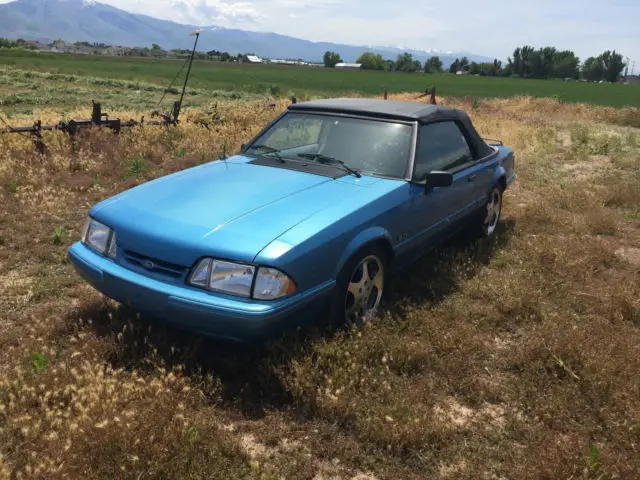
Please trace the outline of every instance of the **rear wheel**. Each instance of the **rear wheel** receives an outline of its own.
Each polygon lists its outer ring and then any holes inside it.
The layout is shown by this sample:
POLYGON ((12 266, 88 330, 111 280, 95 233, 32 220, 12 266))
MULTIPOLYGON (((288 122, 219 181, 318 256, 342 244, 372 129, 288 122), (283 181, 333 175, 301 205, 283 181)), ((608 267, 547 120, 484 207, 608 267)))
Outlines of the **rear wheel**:
POLYGON ((492 189, 488 200, 484 210, 484 219, 482 229, 485 237, 489 237, 493 235, 500 219, 502 203, 502 190, 501 186, 497 185, 492 189))
POLYGON ((331 317, 335 324, 359 325, 373 318, 379 310, 384 291, 386 270, 386 256, 382 250, 377 248, 370 248, 354 256, 345 266, 339 276, 331 306, 331 317))
POLYGON ((469 229, 470 235, 474 238, 485 238, 493 236, 495 232, 501 215, 502 199, 502 194, 503 190, 501 184, 496 184, 491 190, 488 196, 485 204, 477 213, 474 218, 472 228, 469 229))

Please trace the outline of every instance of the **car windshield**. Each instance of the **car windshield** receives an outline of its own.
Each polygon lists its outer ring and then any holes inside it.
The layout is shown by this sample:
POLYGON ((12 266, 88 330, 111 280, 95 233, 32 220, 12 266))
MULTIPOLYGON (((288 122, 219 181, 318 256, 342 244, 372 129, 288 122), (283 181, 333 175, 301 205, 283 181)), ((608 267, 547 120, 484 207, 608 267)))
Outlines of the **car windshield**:
MULTIPOLYGON (((287 113, 252 144, 246 152, 257 155, 277 151, 280 157, 302 161, 322 161, 329 157, 342 162, 350 168, 365 174, 396 178, 403 178, 406 172, 412 143, 413 128, 410 124, 374 119, 357 118, 334 115, 299 113, 287 113)), ((331 162, 337 168, 341 168, 338 162, 331 162)))

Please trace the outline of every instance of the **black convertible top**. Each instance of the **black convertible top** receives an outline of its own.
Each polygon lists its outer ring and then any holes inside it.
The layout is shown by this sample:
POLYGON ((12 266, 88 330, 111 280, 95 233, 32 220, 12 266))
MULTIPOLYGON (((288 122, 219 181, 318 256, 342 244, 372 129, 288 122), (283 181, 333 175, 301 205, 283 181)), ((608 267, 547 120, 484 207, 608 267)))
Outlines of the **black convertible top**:
POLYGON ((467 134, 467 139, 476 152, 478 158, 485 157, 495 152, 480 137, 467 114, 461 110, 450 107, 412 102, 392 100, 387 100, 360 98, 335 98, 329 99, 316 100, 288 105, 288 110, 294 112, 310 111, 339 113, 359 115, 400 120, 417 121, 421 123, 429 123, 449 120, 457 122, 463 126, 467 134))

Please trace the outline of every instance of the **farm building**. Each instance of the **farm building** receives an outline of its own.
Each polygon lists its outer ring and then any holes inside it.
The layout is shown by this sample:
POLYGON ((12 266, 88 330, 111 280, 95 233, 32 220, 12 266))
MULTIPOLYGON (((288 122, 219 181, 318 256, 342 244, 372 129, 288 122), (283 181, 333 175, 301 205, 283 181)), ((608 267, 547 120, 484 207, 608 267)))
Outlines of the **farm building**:
POLYGON ((342 63, 337 63, 335 66, 336 69, 360 69, 362 65, 358 63, 350 63, 340 62, 342 63))
POLYGON ((253 55, 247 55, 247 60, 248 58, 249 63, 263 63, 263 61, 260 57, 253 55))
POLYGON ((269 62, 268 63, 276 64, 289 65, 306 65, 306 62, 304 62, 300 60, 296 60, 276 59, 271 59, 267 61, 269 62))

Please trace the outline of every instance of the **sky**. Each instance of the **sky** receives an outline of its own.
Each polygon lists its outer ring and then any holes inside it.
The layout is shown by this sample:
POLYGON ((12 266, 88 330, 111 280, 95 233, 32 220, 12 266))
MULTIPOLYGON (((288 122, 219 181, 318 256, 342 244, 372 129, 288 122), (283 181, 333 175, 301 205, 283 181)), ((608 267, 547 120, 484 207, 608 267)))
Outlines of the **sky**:
POLYGON ((204 0, 99 0, 128 11, 195 25, 214 25, 260 31, 269 31, 315 41, 327 41, 357 45, 396 46, 423 50, 464 51, 505 60, 518 45, 547 46, 573 50, 582 59, 599 54, 606 50, 615 50, 637 62, 636 73, 640 70, 640 0, 481 0, 204 0))

